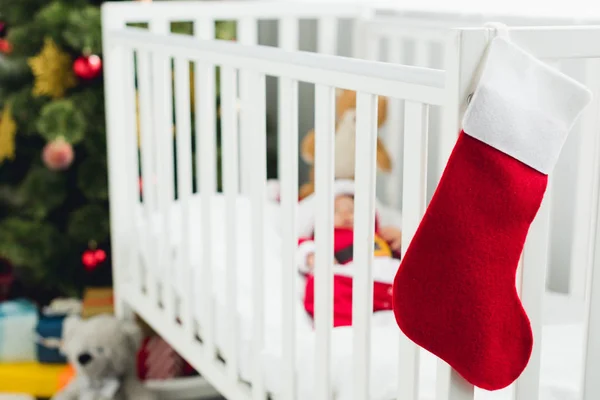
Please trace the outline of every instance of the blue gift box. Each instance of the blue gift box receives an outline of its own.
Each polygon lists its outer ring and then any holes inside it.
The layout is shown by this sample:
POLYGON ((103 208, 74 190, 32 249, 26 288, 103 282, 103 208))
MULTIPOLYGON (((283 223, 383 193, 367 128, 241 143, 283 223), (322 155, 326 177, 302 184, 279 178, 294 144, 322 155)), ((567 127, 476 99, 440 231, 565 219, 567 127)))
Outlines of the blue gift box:
POLYGON ((31 302, 24 300, 13 300, 0 303, 0 362, 31 362, 36 360, 35 337, 35 328, 38 321, 38 312, 36 306, 31 302))
POLYGON ((62 338, 63 324, 66 315, 46 315, 42 314, 36 328, 37 339, 36 344, 36 350, 38 362, 45 364, 63 364, 67 361, 63 354, 60 351, 60 343, 62 338))

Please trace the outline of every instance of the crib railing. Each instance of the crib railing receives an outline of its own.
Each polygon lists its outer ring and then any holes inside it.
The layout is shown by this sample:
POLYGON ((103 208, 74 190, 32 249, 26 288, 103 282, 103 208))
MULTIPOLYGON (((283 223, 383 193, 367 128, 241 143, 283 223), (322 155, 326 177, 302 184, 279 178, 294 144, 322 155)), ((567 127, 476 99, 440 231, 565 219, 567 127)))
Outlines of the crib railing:
MULTIPOLYGON (((239 193, 237 170, 237 142, 241 131, 251 135, 250 146, 241 148, 253 165, 250 186, 253 222, 254 273, 253 332, 254 375, 251 381, 252 398, 266 397, 259 355, 263 348, 263 305, 265 176, 265 76, 270 75, 280 78, 283 109, 280 118, 286 132, 282 146, 288 153, 282 160, 282 206, 284 210, 283 263, 294 266, 297 173, 297 85, 299 81, 315 84, 316 126, 316 306, 315 323, 316 337, 315 394, 318 399, 331 399, 331 334, 333 303, 333 275, 330 262, 333 255, 333 146, 335 123, 335 88, 358 91, 357 118, 356 207, 362 211, 356 216, 355 243, 357 262, 365 266, 355 278, 354 297, 355 392, 359 398, 369 398, 371 313, 372 307, 372 249, 375 208, 375 174, 377 95, 406 100, 405 169, 412 172, 405 180, 404 237, 407 243, 414 233, 425 208, 427 113, 428 105, 441 105, 445 98, 443 72, 436 70, 392 65, 306 53, 290 54, 278 49, 240 46, 234 43, 199 41, 191 37, 155 35, 144 31, 127 29, 107 32, 105 59, 108 76, 107 90, 111 151, 111 166, 126 165, 136 158, 135 141, 122 139, 135 130, 132 113, 135 94, 133 59, 135 55, 140 106, 142 175, 148 177, 157 172, 157 184, 145 183, 142 204, 147 219, 155 212, 163 217, 159 236, 146 235, 135 252, 151 252, 143 264, 123 255, 128 251, 121 235, 115 238, 118 295, 162 329, 180 351, 225 395, 232 398, 245 395, 247 388, 239 381, 234 334, 238 323, 236 311, 236 257, 241 257, 233 249, 226 262, 229 307, 225 315, 213 315, 210 268, 212 260, 209 252, 203 251, 204 262, 192 270, 189 260, 189 203, 192 191, 191 133, 189 95, 189 62, 194 64, 199 94, 207 87, 214 67, 219 65, 221 73, 224 187, 228 213, 225 223, 227 235, 234 238, 235 224, 234 202, 239 193), (182 222, 181 265, 177 265, 185 274, 186 287, 180 296, 174 291, 169 243, 169 205, 174 199, 172 170, 163 168, 168 163, 174 164, 174 151, 177 165, 176 183, 182 222), (248 109, 240 117, 238 126, 234 104, 237 86, 235 78, 247 77, 252 102, 244 103, 248 109), (225 349, 215 349, 214 318, 228 318, 231 336, 225 349), (172 116, 169 87, 171 58, 175 64, 175 103, 177 146, 172 149, 170 122, 172 116), (203 307, 202 317, 196 320, 193 297, 198 291, 203 307), (205 287, 198 290, 193 287, 194 274, 200 274, 205 287), (217 350, 226 361, 224 369, 215 367, 217 350)), ((210 220, 211 197, 216 191, 214 184, 214 110, 209 95, 196 99, 196 134, 201 146, 197 164, 204 225, 210 220)), ((282 398, 295 398, 295 333, 292 289, 283 290, 284 370, 285 383, 282 398)), ((131 169, 111 173, 114 210, 130 223, 133 213, 127 216, 125 210, 138 202, 130 185, 138 177, 131 163, 131 169), (130 205, 116 203, 127 194, 130 205)), ((401 361, 411 372, 418 356, 416 346, 406 340, 401 361)), ((293 268, 285 268, 282 285, 287 289, 294 287, 296 274, 293 268)), ((401 398, 416 390, 417 381, 401 382, 401 398)), ((210 227, 204 227, 202 248, 211 249, 210 227)), ((124 230, 123 235, 134 234, 124 230)))
MULTIPOLYGON (((263 347, 264 208, 266 172, 265 80, 268 75, 279 79, 279 112, 281 147, 281 168, 284 264, 294 265, 297 180, 298 82, 315 84, 317 237, 315 399, 331 399, 330 365, 333 277, 329 264, 333 251, 333 150, 335 87, 358 91, 357 111, 356 200, 355 243, 373 243, 377 95, 383 95, 403 102, 403 239, 408 246, 426 207, 428 108, 443 105, 441 154, 446 158, 454 143, 474 74, 491 33, 482 28, 457 31, 446 43, 446 80, 443 71, 336 58, 318 54, 288 53, 281 50, 205 41, 190 37, 168 36, 168 20, 155 13, 172 9, 165 6, 154 11, 151 32, 123 29, 124 17, 105 7, 104 32, 111 211, 117 314, 125 315, 127 303, 146 319, 224 395, 232 399, 265 399, 260 353, 263 347), (226 233, 231 237, 236 233, 234 200, 241 191, 248 194, 252 200, 254 293, 253 334, 254 373, 249 386, 240 381, 235 336, 239 321, 236 311, 236 259, 241 256, 232 250, 226 259, 228 303, 226 315, 215 315, 211 270, 213 262, 211 228, 212 197, 216 192, 215 66, 221 73, 224 196, 227 202, 226 233), (168 230, 176 184, 181 222, 181 257, 175 260, 171 251, 168 230), (201 199, 202 244, 190 242, 190 200, 195 182, 201 199), (147 217, 158 214, 162 228, 156 232, 137 232, 133 218, 140 203, 147 217), (140 110, 141 153, 140 161, 145 186, 141 203, 138 191, 138 157, 135 119, 136 87, 140 110), (214 320, 226 317, 230 327, 226 346, 218 349, 215 343, 214 320), (192 126, 189 73, 192 63, 195 74, 195 118, 192 126), (192 266, 189 248, 202 245, 202 263, 192 266), (185 273, 186 288, 177 288, 172 275, 176 269, 185 273), (238 92, 243 100, 239 118, 234 107, 238 92), (200 274, 203 288, 194 288, 194 274, 200 274), (199 296, 202 309, 197 319, 195 296, 199 296), (192 140, 199 144, 194 167, 192 140), (174 116, 177 140, 171 141, 174 116), (225 359, 223 366, 217 362, 217 353, 225 359), (171 85, 172 62, 176 84, 171 85)), ((371 313, 372 307, 372 249, 358 244, 354 257, 364 267, 355 278, 353 308, 355 397, 369 398, 371 313)), ((536 337, 541 338, 541 310, 547 260, 549 219, 547 198, 529 234, 522 261, 519 288, 536 337)), ((544 59, 600 58, 600 49, 588 43, 600 43, 595 30, 587 28, 511 29, 513 39, 544 59)), ((282 276, 283 381, 281 399, 295 399, 295 327, 293 290, 296 277, 291 267, 282 276)), ((594 340, 600 330, 599 276, 589 269, 587 344, 583 400, 591 400, 600 396, 600 383, 592 378, 600 369, 600 348, 594 340)), ((418 347, 404 338, 401 345, 398 399, 418 399, 418 347)), ((473 400, 475 390, 440 360, 437 375, 437 400, 473 400)), ((515 400, 539 399, 540 344, 537 339, 530 364, 514 387, 515 400)), ((592 186, 589 194, 589 228, 595 240, 589 256, 596 267, 600 242, 597 232, 598 167, 585 177, 592 186)), ((600 159, 597 139, 596 104, 584 117, 591 162, 600 159)), ((291 50, 296 38, 295 15, 289 15, 282 34, 291 50)), ((196 24, 198 38, 212 38, 212 19, 196 24)), ((256 33, 249 22, 242 30, 250 39, 256 33)), ((332 41, 323 39, 323 50, 332 41)))

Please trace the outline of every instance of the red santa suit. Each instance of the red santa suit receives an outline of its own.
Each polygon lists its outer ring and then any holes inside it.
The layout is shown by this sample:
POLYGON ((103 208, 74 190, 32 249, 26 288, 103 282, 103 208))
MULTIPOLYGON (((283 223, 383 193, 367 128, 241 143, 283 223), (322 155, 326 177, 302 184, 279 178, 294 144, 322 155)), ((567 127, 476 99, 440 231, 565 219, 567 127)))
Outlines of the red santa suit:
MULTIPOLYGON (((353 280, 351 276, 344 274, 334 273, 334 294, 333 327, 348 326, 352 324, 352 290, 353 280)), ((306 269, 306 257, 315 251, 314 236, 299 238, 298 254, 300 270, 306 275, 304 306, 309 315, 314 318, 314 275, 306 269)), ((352 262, 353 252, 353 230, 346 228, 334 228, 334 258, 341 268, 352 262)), ((373 284, 373 312, 392 310, 392 279, 384 281, 375 280, 373 284)), ((375 258, 399 259, 399 254, 392 252, 388 244, 378 235, 379 225, 378 217, 375 219, 375 258)), ((336 194, 352 194, 348 191, 336 190, 336 194)), ((353 264, 347 268, 360 268, 364 266, 353 264)))

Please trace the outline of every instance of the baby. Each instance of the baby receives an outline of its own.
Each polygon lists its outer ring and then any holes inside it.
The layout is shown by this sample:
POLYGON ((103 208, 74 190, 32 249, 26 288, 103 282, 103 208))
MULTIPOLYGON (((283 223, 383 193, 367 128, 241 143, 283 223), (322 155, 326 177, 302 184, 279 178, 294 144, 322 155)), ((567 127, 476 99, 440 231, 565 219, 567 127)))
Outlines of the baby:
MULTIPOLYGON (((354 199, 352 195, 341 193, 334 199, 334 263, 341 265, 350 263, 353 257, 354 199)), ((392 226, 379 227, 377 217, 375 221, 374 254, 376 263, 383 263, 384 267, 391 267, 395 272, 400 255, 402 235, 400 230, 392 226)), ((352 313, 353 279, 350 272, 349 276, 339 272, 334 274, 333 281, 333 327, 339 327, 352 325, 352 313)), ((299 239, 299 263, 305 265, 300 268, 306 279, 303 303, 306 311, 314 319, 315 303, 314 250, 315 248, 314 237, 299 239)), ((393 287, 389 280, 381 280, 375 279, 373 283, 373 312, 388 311, 392 310, 393 287)), ((349 267, 349 273, 353 267, 349 267)))
MULTIPOLYGON (((339 264, 345 264, 352 260, 353 245, 354 207, 354 200, 353 196, 346 194, 341 194, 336 197, 334 201, 334 263, 339 264)), ((400 230, 392 226, 378 227, 376 220, 375 233, 375 256, 382 255, 391 256, 398 256, 401 248, 401 243, 402 235, 400 230)), ((310 273, 314 266, 314 252, 307 254, 305 263, 310 273)))

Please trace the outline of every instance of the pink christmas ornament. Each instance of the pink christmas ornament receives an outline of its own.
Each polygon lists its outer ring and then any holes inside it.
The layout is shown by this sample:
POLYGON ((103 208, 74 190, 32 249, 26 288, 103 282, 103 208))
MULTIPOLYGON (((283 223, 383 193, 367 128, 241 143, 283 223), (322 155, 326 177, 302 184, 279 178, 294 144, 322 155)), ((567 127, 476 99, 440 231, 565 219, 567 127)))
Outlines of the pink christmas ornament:
POLYGON ((46 144, 43 150, 42 159, 47 168, 54 171, 65 170, 72 164, 74 157, 74 153, 73 148, 70 143, 61 138, 60 138, 46 144))

